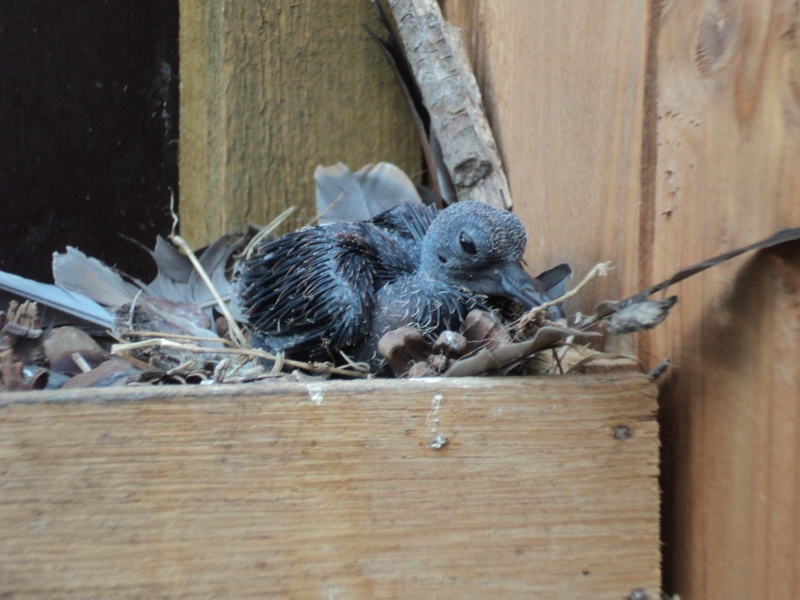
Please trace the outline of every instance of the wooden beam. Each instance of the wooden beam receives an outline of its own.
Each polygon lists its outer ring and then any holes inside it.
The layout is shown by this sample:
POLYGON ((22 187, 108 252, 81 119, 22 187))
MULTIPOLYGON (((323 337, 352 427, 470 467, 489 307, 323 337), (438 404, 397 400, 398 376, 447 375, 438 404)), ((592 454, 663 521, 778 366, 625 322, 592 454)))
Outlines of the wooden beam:
POLYGON ((659 586, 658 491, 658 435, 654 386, 641 374, 628 373, 603 376, 409 380, 219 386, 147 387, 0 396, 0 462, 4 473, 0 506, 0 587, 13 597, 175 596, 371 598, 625 598, 637 587, 655 597, 659 586))
POLYGON ((181 0, 180 43, 181 102, 180 173, 180 207, 182 234, 196 247, 223 233, 241 229, 249 222, 264 224, 290 205, 302 207, 287 228, 299 228, 315 216, 313 171, 316 165, 344 162, 354 171, 365 164, 386 160, 397 164, 414 177, 421 171, 421 155, 412 122, 391 71, 379 49, 362 28, 362 23, 376 23, 369 1, 321 0, 310 3, 210 1, 181 0))

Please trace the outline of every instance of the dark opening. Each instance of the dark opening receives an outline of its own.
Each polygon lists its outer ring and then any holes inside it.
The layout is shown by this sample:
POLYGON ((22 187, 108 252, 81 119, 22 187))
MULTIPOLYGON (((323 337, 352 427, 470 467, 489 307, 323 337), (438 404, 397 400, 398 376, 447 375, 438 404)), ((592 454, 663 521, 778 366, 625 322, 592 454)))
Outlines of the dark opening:
POLYGON ((0 269, 42 281, 51 281, 51 253, 70 245, 140 278, 153 276, 152 260, 119 234, 131 237, 152 248, 156 234, 170 231, 169 204, 171 189, 177 198, 178 98, 178 0, 16 0, 0 3, 0 121, 2 125, 0 147, 0 269))

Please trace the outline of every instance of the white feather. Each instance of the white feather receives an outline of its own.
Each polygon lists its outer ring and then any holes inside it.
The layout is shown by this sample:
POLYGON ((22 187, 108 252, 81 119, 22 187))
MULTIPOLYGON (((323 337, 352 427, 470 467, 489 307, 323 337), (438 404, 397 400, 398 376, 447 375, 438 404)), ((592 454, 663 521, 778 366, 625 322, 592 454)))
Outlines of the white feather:
POLYGON ((17 275, 0 271, 0 289, 18 297, 28 299, 104 328, 111 328, 113 324, 112 315, 105 309, 92 299, 82 294, 68 291, 51 284, 47 284, 28 279, 17 275))
POLYGON ((101 305, 115 309, 132 301, 140 290, 137 286, 127 282, 115 271, 97 259, 89 257, 79 250, 68 246, 66 253, 53 253, 53 275, 56 286, 69 291, 80 293, 91 298, 101 305))

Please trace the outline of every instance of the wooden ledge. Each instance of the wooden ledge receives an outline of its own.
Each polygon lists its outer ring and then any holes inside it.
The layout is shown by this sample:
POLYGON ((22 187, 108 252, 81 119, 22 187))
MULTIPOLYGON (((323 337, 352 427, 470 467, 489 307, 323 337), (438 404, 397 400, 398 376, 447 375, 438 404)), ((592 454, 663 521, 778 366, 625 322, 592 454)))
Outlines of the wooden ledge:
POLYGON ((185 596, 352 598, 429 597, 620 598, 641 587, 654 596, 660 583, 658 457, 656 389, 642 374, 620 374, 543 378, 386 380, 232 386, 137 387, 0 396, 0 462, 3 471, 0 507, 0 586, 14 597, 185 596))

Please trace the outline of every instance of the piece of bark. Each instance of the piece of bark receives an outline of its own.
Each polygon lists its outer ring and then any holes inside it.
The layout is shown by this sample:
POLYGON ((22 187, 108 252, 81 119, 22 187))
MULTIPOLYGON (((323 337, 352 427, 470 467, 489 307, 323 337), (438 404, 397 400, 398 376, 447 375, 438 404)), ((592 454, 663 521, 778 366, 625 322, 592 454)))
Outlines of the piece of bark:
POLYGON ((366 30, 381 49, 390 65, 405 99, 416 128, 425 163, 430 177, 428 183, 439 207, 443 208, 442 203, 450 204, 457 198, 449 172, 442 159, 440 146, 431 127, 431 119, 423 100, 422 95, 395 28, 382 6, 380 0, 372 0, 378 21, 383 25, 387 38, 382 38, 366 26, 366 30))
POLYGON ((494 138, 486 117, 479 89, 464 49, 459 30, 445 21, 436 0, 389 0, 407 56, 431 117, 431 126, 441 147, 444 161, 449 170, 458 198, 479 200, 497 208, 511 209, 512 201, 508 184, 494 138))

